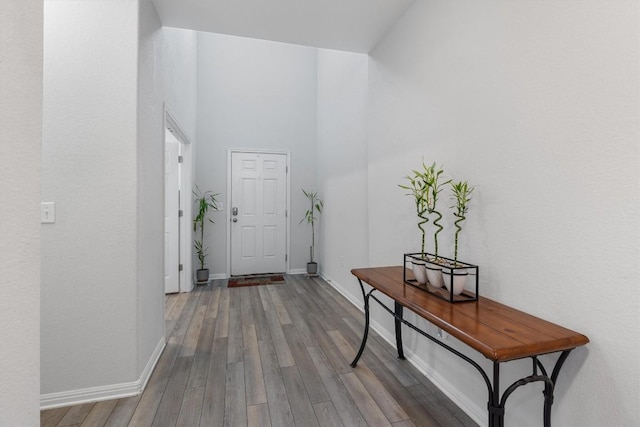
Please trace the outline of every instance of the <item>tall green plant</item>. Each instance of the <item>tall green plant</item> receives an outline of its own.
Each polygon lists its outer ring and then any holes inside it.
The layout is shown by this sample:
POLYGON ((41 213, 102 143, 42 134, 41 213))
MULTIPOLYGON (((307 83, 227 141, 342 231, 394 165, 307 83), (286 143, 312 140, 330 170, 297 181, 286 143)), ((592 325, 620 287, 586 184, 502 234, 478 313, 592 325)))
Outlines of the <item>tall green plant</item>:
POLYGON ((471 200, 471 194, 474 190, 474 186, 469 186, 466 181, 451 182, 451 188, 453 195, 452 199, 457 203, 453 206, 450 207, 454 209, 453 215, 458 219, 454 223, 456 229, 454 241, 454 262, 457 262, 458 252, 458 246, 459 234, 461 233, 462 229, 461 223, 466 219, 466 214, 469 208, 469 204, 471 200))
POLYGON ((213 220, 207 217, 210 211, 215 211, 219 210, 218 200, 216 198, 219 194, 209 191, 201 192, 197 185, 193 193, 195 197, 196 210, 197 214, 193 221, 193 228, 194 232, 199 231, 199 237, 194 240, 194 245, 200 265, 200 269, 204 269, 205 261, 208 248, 204 248, 204 230, 205 222, 207 221, 213 224, 213 220))
POLYGON ((437 259, 438 255, 438 234, 443 230, 443 226, 439 222, 442 218, 442 214, 437 209, 437 203, 439 195, 445 185, 451 182, 451 180, 441 182, 443 171, 442 169, 437 167, 435 162, 430 166, 426 166, 423 161, 423 169, 422 178, 427 187, 426 196, 426 203, 427 213, 430 215, 434 215, 437 217, 432 221, 437 230, 434 233, 434 254, 437 259))
POLYGON ((414 200, 416 208, 416 213, 419 219, 418 223, 418 227, 421 233, 421 255, 423 259, 425 255, 425 232, 424 225, 430 220, 425 215, 427 211, 426 199, 426 195, 428 188, 424 180, 421 172, 413 170, 413 176, 406 175, 405 178, 409 183, 408 185, 399 184, 399 187, 408 191, 407 195, 412 196, 414 200))
POLYGON ((314 262, 315 240, 315 223, 318 219, 315 214, 321 214, 323 207, 323 202, 318 195, 317 192, 306 191, 305 189, 301 189, 307 198, 310 205, 309 209, 305 212, 304 216, 301 220, 300 223, 305 221, 311 225, 312 233, 312 242, 310 248, 310 262, 313 263, 314 262))

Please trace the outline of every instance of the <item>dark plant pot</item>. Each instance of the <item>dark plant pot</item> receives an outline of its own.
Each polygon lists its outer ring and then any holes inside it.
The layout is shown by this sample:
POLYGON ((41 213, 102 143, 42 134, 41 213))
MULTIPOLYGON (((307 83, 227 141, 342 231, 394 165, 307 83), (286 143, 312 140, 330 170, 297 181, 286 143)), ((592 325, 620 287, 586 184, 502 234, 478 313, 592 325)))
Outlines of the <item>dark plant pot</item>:
POLYGON ((307 263, 307 274, 310 276, 317 276, 318 268, 318 264, 315 262, 311 262, 307 263))
POLYGON ((196 279, 197 283, 208 283, 209 279, 209 269, 199 269, 197 270, 196 271, 196 279))

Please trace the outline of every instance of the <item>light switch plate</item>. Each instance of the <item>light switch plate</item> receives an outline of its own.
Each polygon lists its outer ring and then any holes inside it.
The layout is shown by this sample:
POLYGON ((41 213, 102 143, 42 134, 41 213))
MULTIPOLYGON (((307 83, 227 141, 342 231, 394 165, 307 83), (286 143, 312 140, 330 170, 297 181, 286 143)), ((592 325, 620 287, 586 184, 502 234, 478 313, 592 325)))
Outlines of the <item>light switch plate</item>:
POLYGON ((55 202, 41 202, 41 223, 55 223, 55 202))

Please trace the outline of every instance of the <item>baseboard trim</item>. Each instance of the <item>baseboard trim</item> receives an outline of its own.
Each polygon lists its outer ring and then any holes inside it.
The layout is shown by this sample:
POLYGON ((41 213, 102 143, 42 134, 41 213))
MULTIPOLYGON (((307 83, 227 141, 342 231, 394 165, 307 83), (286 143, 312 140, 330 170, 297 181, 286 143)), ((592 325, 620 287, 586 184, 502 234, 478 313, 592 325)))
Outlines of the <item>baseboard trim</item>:
MULTIPOLYGON (((487 426, 487 416, 486 411, 481 408, 474 402, 452 385, 446 378, 433 368, 422 358, 410 349, 405 346, 404 351, 406 359, 438 388, 480 426, 487 426)), ((359 310, 363 312, 362 303, 337 282, 322 274, 322 278, 359 310)), ((395 349, 395 332, 392 333, 384 328, 376 320, 371 319, 370 327, 384 340, 395 349)))
POLYGON ((166 343, 164 335, 158 343, 138 380, 131 382, 74 390, 45 394, 40 395, 40 410, 100 401, 123 398, 138 395, 144 390, 165 347, 166 343))
POLYGON ((307 272, 306 268, 298 268, 296 269, 290 269, 290 270, 289 274, 294 275, 302 274, 306 274, 307 272))
POLYGON ((164 334, 163 334, 152 354, 147 362, 146 366, 142 373, 139 381, 142 385, 140 389, 140 393, 145 389, 152 374, 166 346, 166 340, 164 334))
POLYGON ((223 279, 227 279, 227 275, 224 273, 218 273, 216 274, 210 274, 209 279, 210 281, 215 280, 223 279))

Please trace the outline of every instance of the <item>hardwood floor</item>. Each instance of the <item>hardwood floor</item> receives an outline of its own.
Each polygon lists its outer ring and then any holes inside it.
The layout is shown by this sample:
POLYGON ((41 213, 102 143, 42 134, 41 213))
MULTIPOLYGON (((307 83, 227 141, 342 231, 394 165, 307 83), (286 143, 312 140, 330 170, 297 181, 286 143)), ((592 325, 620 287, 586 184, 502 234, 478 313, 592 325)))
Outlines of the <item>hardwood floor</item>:
POLYGON ((363 314, 321 279, 310 279, 303 276, 286 276, 286 284, 236 288, 227 288, 224 279, 189 293, 167 295, 165 308, 167 345, 144 392, 140 396, 41 411, 41 427, 77 426, 337 426, 477 426, 474 422, 407 362, 397 359, 394 349, 372 331, 364 354, 355 370, 349 365, 359 346, 363 327, 363 314))

